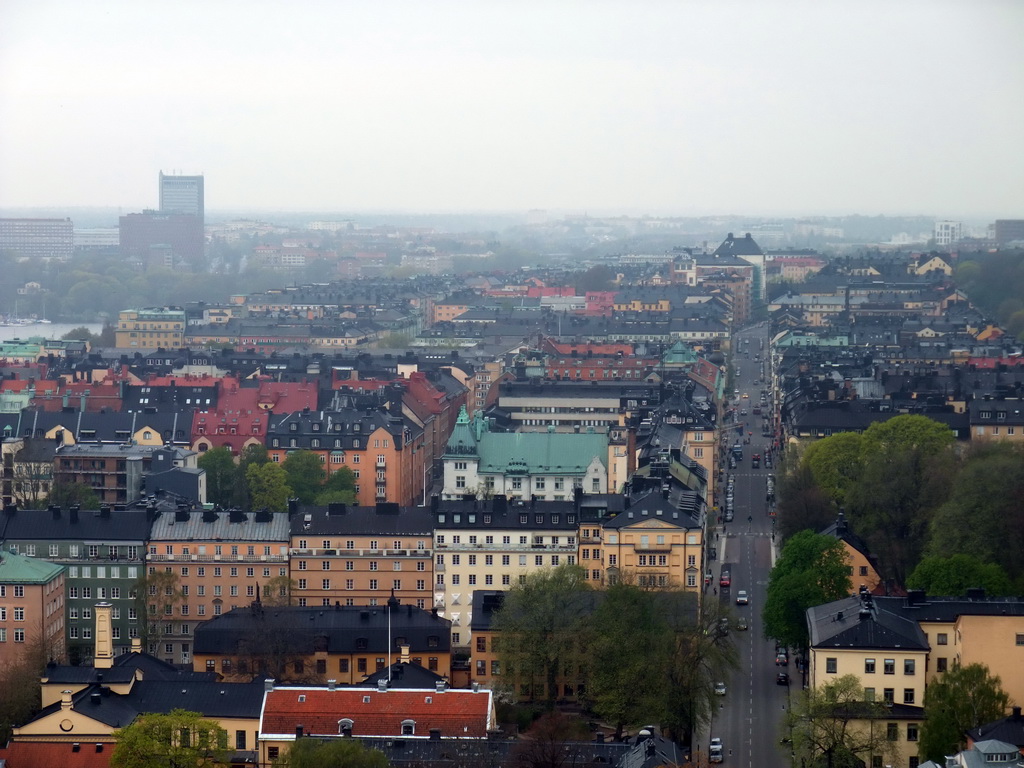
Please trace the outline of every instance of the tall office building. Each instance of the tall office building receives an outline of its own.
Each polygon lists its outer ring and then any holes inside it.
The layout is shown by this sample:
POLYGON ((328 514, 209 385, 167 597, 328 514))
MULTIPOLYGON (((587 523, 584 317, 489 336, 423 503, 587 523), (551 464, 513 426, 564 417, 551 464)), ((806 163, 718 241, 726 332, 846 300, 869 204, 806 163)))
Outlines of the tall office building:
POLYGON ((10 251, 19 257, 68 259, 72 256, 74 245, 72 220, 67 219, 0 218, 0 251, 10 251))
POLYGON ((166 175, 161 171, 159 175, 159 212, 166 214, 182 214, 195 215, 204 223, 204 179, 203 175, 193 176, 166 175))

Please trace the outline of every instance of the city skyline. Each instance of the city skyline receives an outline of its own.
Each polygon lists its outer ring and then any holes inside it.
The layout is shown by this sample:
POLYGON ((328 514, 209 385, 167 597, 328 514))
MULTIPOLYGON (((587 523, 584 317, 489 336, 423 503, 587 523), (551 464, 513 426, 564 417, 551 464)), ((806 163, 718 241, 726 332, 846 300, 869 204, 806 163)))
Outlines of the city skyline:
POLYGON ((1015 2, 766 3, 524 3, 509 7, 398 2, 385 8, 369 4, 179 3, 154 16, 151 9, 113 0, 88 4, 11 2, 0 35, 0 113, 0 206, 6 209, 119 206, 126 211, 158 207, 153 181, 157 173, 202 174, 211 182, 206 207, 212 210, 409 211, 524 211, 530 209, 661 215, 763 215, 924 214, 942 218, 1019 218, 1024 208, 1024 155, 1018 151, 1024 62, 1016 40, 1024 24, 1024 6, 1015 2))

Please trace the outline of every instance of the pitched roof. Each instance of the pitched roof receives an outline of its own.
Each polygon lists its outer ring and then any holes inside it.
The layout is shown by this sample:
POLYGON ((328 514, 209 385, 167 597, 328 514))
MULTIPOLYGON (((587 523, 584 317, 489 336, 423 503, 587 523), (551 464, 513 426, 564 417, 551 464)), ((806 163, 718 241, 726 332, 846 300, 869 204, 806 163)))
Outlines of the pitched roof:
POLYGON ((45 561, 8 552, 0 551, 0 583, 9 584, 45 584, 55 578, 64 570, 63 566, 45 561))
POLYGON ((63 768, 108 768, 114 745, 107 743, 97 749, 97 742, 94 740, 87 743, 65 741, 52 743, 44 742, 27 742, 15 741, 8 744, 6 748, 0 747, 0 763, 8 768, 52 768, 59 765, 63 768))
POLYGON ((442 738, 486 738, 488 730, 494 728, 492 692, 483 688, 478 691, 449 689, 439 693, 436 689, 408 689, 380 691, 375 688, 339 688, 332 690, 317 688, 276 688, 266 693, 259 731, 266 737, 295 738, 296 726, 302 726, 305 735, 338 735, 340 719, 352 720, 352 736, 402 736, 402 722, 412 720, 415 724, 415 737, 429 738, 431 730, 439 730, 442 738))
POLYGON ((74 516, 66 511, 57 512, 39 511, 19 512, 9 517, 5 531, 5 538, 17 540, 67 540, 91 543, 99 542, 110 543, 131 542, 142 543, 150 537, 150 523, 144 510, 136 509, 129 510, 108 509, 101 511, 80 510, 74 516))
POLYGON ((916 621, 902 616, 890 610, 889 606, 875 599, 854 596, 807 609, 807 618, 810 630, 810 643, 813 648, 898 648, 908 651, 926 651, 930 648, 927 637, 916 621))
POLYGON ((183 541, 194 540, 198 542, 215 541, 253 541, 287 543, 289 539, 289 521, 287 513, 248 513, 234 511, 218 513, 204 512, 163 514, 154 520, 152 525, 151 540, 156 541, 172 540, 183 541), (186 513, 188 518, 182 519, 186 513))
MULTIPOLYGON (((341 503, 328 506, 303 506, 291 521, 291 535, 298 536, 361 534, 387 536, 395 535, 424 536, 429 544, 434 529, 434 519, 428 509, 409 507, 400 507, 396 504, 382 503, 372 507, 350 506, 341 503)), ((424 550, 424 556, 431 557, 429 551, 424 550)))
POLYGON ((1024 747, 1024 717, 1022 717, 1020 706, 1014 706, 1010 716, 991 723, 984 724, 967 732, 971 739, 978 742, 988 739, 995 739, 1013 744, 1019 749, 1024 747))
POLYGON ((596 456, 602 465, 607 465, 608 437, 607 433, 579 433, 533 432, 498 433, 487 432, 482 435, 478 445, 479 461, 479 473, 504 472, 512 463, 522 463, 530 474, 549 473, 559 474, 584 472, 596 456))

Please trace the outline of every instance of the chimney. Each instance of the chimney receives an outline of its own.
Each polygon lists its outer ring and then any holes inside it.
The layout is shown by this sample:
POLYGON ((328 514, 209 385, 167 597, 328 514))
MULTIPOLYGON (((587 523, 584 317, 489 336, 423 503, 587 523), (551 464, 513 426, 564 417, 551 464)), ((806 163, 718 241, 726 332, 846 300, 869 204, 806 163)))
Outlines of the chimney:
POLYGON ((377 681, 377 692, 385 692, 388 690, 387 686, 388 682, 386 678, 382 678, 377 681))
POLYGON ((471 689, 473 693, 478 693, 480 690, 480 686, 479 682, 474 681, 471 686, 471 689))
POLYGON ((429 740, 434 741, 439 741, 441 738, 441 730, 438 728, 433 728, 429 730, 429 740))
POLYGON ((269 678, 264 680, 264 688, 265 692, 270 692, 274 690, 275 682, 274 678, 269 678))
POLYGON ((437 693, 441 693, 445 692, 446 688, 446 683, 442 680, 436 682, 435 691, 437 693))
MULTIPOLYGON (((72 705, 72 701, 73 691, 65 689, 61 693, 61 710, 67 710, 71 709, 72 705)), ((1019 714, 1019 708, 1018 711, 1019 714)))
POLYGON ((131 653, 142 653, 142 645, 140 637, 132 637, 131 640, 131 653))
POLYGON ((408 644, 400 645, 400 657, 399 661, 403 664, 410 664, 410 647, 408 644))
POLYGON ((337 679, 329 679, 327 682, 327 686, 329 691, 334 691, 337 687, 337 679))
POLYGON ((112 638, 112 607, 110 603, 103 602, 95 605, 95 645, 94 668, 99 669, 110 669, 113 664, 114 652, 112 638))
POLYGON ((304 729, 302 725, 296 725, 295 729, 295 733, 296 739, 302 738, 303 736, 304 729))

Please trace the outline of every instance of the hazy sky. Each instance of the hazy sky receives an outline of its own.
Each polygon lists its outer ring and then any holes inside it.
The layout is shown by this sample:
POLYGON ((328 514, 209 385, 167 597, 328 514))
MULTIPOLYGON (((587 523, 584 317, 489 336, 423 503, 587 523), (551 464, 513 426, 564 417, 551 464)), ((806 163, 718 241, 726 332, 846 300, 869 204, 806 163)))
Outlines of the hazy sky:
POLYGON ((1024 217, 1024 3, 1020 0, 722 0, 692 1, 509 0, 239 1, 0 0, 0 206, 122 205, 127 211, 156 206, 158 170, 206 174, 206 208, 429 211, 554 209, 691 214, 925 213, 939 216, 1024 217))

